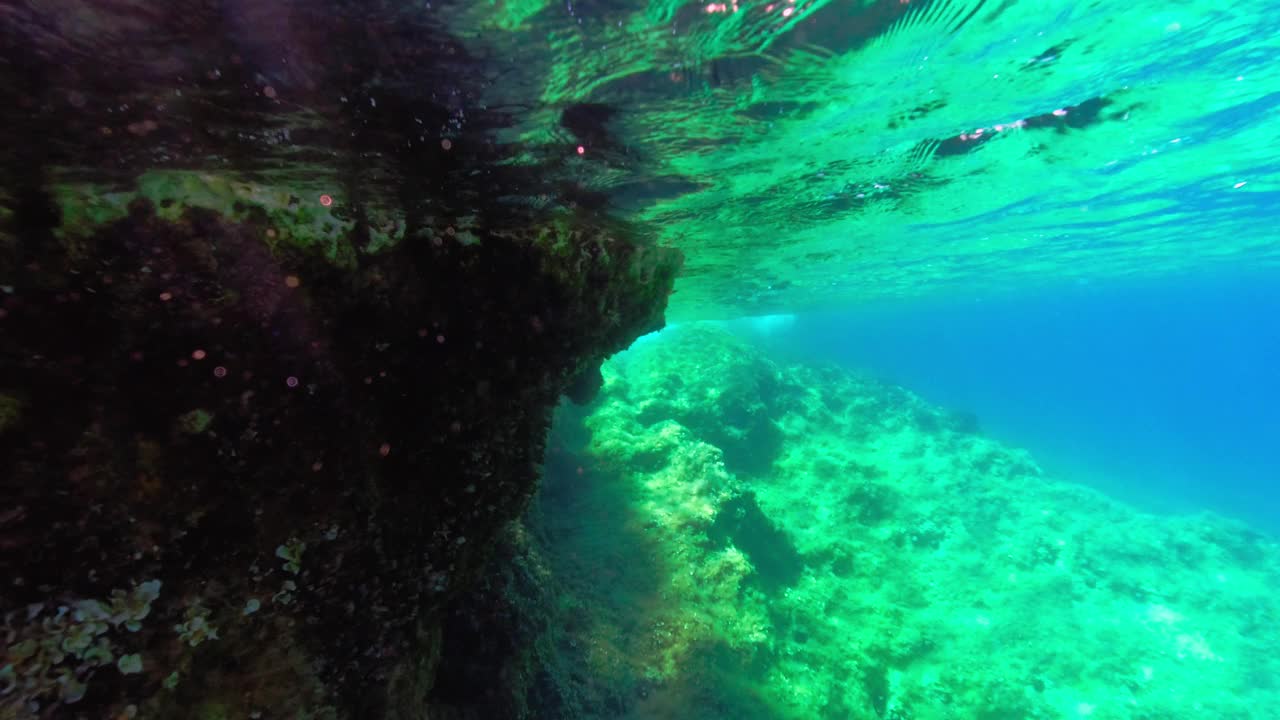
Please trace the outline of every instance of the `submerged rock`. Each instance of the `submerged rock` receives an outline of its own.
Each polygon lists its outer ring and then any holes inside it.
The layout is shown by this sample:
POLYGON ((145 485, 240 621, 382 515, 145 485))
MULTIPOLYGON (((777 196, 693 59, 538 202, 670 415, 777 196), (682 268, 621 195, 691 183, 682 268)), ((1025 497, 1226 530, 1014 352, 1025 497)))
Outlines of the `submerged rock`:
POLYGON ((1276 714, 1280 650, 1272 628, 1280 610, 1274 590, 1280 574, 1280 547, 1274 539, 1226 518, 1154 516, 1043 472, 1026 453, 1003 445, 904 389, 840 369, 776 362, 754 347, 709 326, 684 325, 665 330, 605 364, 602 396, 591 408, 562 408, 545 481, 525 520, 526 551, 489 575, 500 579, 532 565, 555 582, 552 605, 509 583, 504 597, 526 617, 548 618, 532 636, 527 623, 509 655, 511 668, 524 662, 561 680, 558 696, 577 703, 556 718, 692 717, 708 720, 844 718, 1267 718, 1276 714), (747 403, 758 406, 783 436, 769 469, 745 474, 728 469, 716 417, 732 422, 747 403), (528 648, 559 647, 556 664, 543 663, 528 648))
POLYGON ((321 249, 273 244, 265 218, 190 205, 162 213, 140 196, 124 216, 99 225, 59 226, 61 242, 32 227, 17 227, 15 250, 29 261, 7 264, 3 362, 5 510, 0 515, 4 622, 8 637, 50 649, 8 654, 2 718, 34 717, 60 704, 104 718, 134 706, 143 717, 203 716, 418 717, 434 677, 442 607, 467 588, 505 525, 521 513, 537 479, 551 409, 571 381, 640 334, 658 327, 677 259, 640 242, 623 227, 601 225, 584 216, 490 218, 502 235, 476 222, 480 243, 435 242, 445 228, 339 264, 321 249), (152 582, 159 591, 124 622, 66 611, 104 600, 152 582))
POLYGON ((537 480, 551 410, 572 382, 638 335, 659 328, 679 258, 628 226, 562 201, 571 154, 499 138, 515 121, 487 92, 496 68, 477 59, 445 27, 445 15, 419 3, 273 0, 246 2, 37 3, 19 0, 0 25, 0 504, 0 717, 423 718, 440 659, 442 609, 465 595, 504 527, 523 510, 537 480))

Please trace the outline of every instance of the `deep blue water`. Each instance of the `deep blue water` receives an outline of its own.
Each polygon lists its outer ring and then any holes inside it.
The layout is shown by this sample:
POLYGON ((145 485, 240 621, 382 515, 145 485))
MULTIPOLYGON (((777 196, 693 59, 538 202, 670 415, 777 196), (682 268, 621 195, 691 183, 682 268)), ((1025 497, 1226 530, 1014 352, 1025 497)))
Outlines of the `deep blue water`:
POLYGON ((940 405, 977 414, 984 433, 1031 451, 1044 469, 1062 478, 1089 483, 1149 511, 1182 512, 1211 509, 1280 534, 1280 273, 1238 275, 1041 288, 997 297, 949 296, 869 305, 845 312, 797 317, 791 327, 775 330, 767 340, 777 349, 803 360, 831 360, 887 378, 940 405))

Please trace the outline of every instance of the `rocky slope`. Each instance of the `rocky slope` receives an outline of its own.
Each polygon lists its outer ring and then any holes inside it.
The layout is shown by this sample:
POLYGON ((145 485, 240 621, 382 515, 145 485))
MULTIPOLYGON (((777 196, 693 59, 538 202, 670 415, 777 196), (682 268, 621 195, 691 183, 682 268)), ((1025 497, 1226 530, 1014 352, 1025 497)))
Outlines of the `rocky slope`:
POLYGON ((833 369, 778 365, 716 328, 681 326, 647 339, 606 366, 602 396, 583 418, 563 417, 554 464, 538 504, 552 570, 571 595, 564 619, 597 702, 585 717, 814 718, 1145 718, 1269 718, 1280 709, 1275 622, 1279 619, 1280 551, 1275 540, 1225 518, 1148 516, 1086 488, 1048 478, 1029 456, 981 436, 971 417, 941 411, 902 389, 833 369))

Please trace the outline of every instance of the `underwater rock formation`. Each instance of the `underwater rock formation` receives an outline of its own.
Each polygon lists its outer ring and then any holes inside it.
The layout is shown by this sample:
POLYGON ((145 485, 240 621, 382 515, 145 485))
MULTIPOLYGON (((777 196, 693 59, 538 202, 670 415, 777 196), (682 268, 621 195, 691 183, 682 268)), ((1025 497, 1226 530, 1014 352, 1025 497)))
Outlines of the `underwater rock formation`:
MULTIPOLYGON (((561 694, 578 700, 579 718, 697 717, 706 720, 760 720, 954 718, 1266 718, 1279 706, 1276 622, 1279 617, 1280 548, 1274 539, 1224 517, 1155 517, 1043 472, 1026 453, 1005 446, 899 387, 840 369, 779 363, 715 327, 682 324, 645 339, 604 365, 605 388, 594 406, 567 410, 558 418, 546 478, 525 522, 541 569, 556 580, 557 601, 542 640, 560 647, 561 677, 582 678, 561 694), (768 465, 744 475, 728 470, 711 409, 705 416, 687 412, 693 398, 737 398, 723 407, 729 423, 742 406, 758 407, 782 438, 768 465)), ((537 607, 513 592, 516 605, 537 607)))
POLYGON ((475 58, 425 3, 270 0, 259 2, 19 2, 0 15, 0 473, 0 718, 435 718, 453 711, 430 706, 440 663, 445 607, 464 599, 507 524, 521 514, 537 481, 551 410, 565 391, 584 397, 603 358, 659 326, 679 260, 630 226, 562 200, 573 149, 504 143, 498 136, 512 118, 482 99, 495 68, 475 58))
POLYGON ((407 13, 395 3, 204 3, 164 4, 17 4, 0 30, 6 143, 0 153, 0 646, 0 717, 419 718, 449 714, 429 707, 441 654, 445 608, 465 595, 509 522, 521 514, 537 481, 551 410, 565 391, 585 398, 602 359, 660 324, 679 259, 626 225, 559 201, 556 153, 494 140, 509 118, 478 101, 479 65, 425 13, 407 13))
POLYGON ((507 235, 475 223, 475 243, 462 243, 445 227, 420 226, 413 237, 376 253, 348 251, 349 262, 336 262, 318 249, 278 241, 306 231, 258 207, 218 210, 135 195, 120 219, 84 226, 36 222, 59 217, 20 207, 6 265, 0 453, 5 459, 0 527, 6 655, 0 717, 44 717, 53 707, 94 716, 193 717, 422 717, 438 659, 441 608, 467 587, 506 524, 521 513, 537 479, 551 409, 573 379, 642 332, 658 328, 676 258, 586 218, 486 218, 507 235))

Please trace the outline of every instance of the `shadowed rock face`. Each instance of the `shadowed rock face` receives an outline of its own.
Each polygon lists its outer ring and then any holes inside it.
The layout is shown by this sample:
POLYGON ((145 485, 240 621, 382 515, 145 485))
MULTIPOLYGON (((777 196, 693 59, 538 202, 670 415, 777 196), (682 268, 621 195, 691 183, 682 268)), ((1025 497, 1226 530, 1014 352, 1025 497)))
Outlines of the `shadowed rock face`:
POLYGON ((254 34, 232 29, 247 18, 229 5, 119 3, 38 11, 21 3, 11 11, 30 32, 29 47, 8 35, 2 47, 8 83, 0 245, 0 617, 0 717, 282 717, 423 718, 437 669, 443 607, 464 597, 507 522, 521 513, 536 482, 551 409, 564 391, 637 335, 658 328, 679 260, 649 245, 633 229, 575 208, 519 200, 553 185, 554 162, 499 169, 495 163, 527 150, 494 142, 504 118, 478 109, 454 123, 474 86, 443 85, 442 72, 468 63, 442 33, 374 3, 306 14, 290 3, 255 4, 254 34), (260 54, 223 46, 228 36, 261 48, 260 54), (275 52, 285 31, 296 33, 283 62, 275 52), (159 43, 127 48, 103 38, 159 43))
MULTIPOLYGON (((10 632, 43 644, 60 605, 73 608, 156 579, 163 584, 138 632, 108 622, 102 634, 113 657, 140 653, 145 672, 125 676, 108 667, 88 678, 87 703, 146 699, 175 671, 181 684, 158 701, 197 705, 227 692, 233 705, 247 691, 261 705, 296 700, 295 682, 317 682, 311 702, 325 704, 331 691, 358 717, 380 717, 384 687, 409 694, 392 705, 411 708, 428 684, 433 611, 455 592, 465 592, 471 573, 502 526, 520 512, 536 481, 550 409, 573 376, 641 330, 655 327, 672 266, 643 258, 621 239, 599 240, 611 257, 585 263, 598 274, 596 284, 582 283, 536 245, 488 238, 475 245, 407 243, 350 271, 299 255, 272 255, 257 239, 260 228, 191 208, 176 223, 157 218, 146 201, 136 201, 129 217, 95 230, 82 257, 48 252, 22 274, 6 304, 5 388, 10 411, 3 433, 6 508, 2 530, 10 632), (198 640, 173 627, 195 617, 219 634, 198 640)), ((49 683, 73 661, 35 658, 49 683)), ((74 613, 62 633, 88 632, 74 613)))

